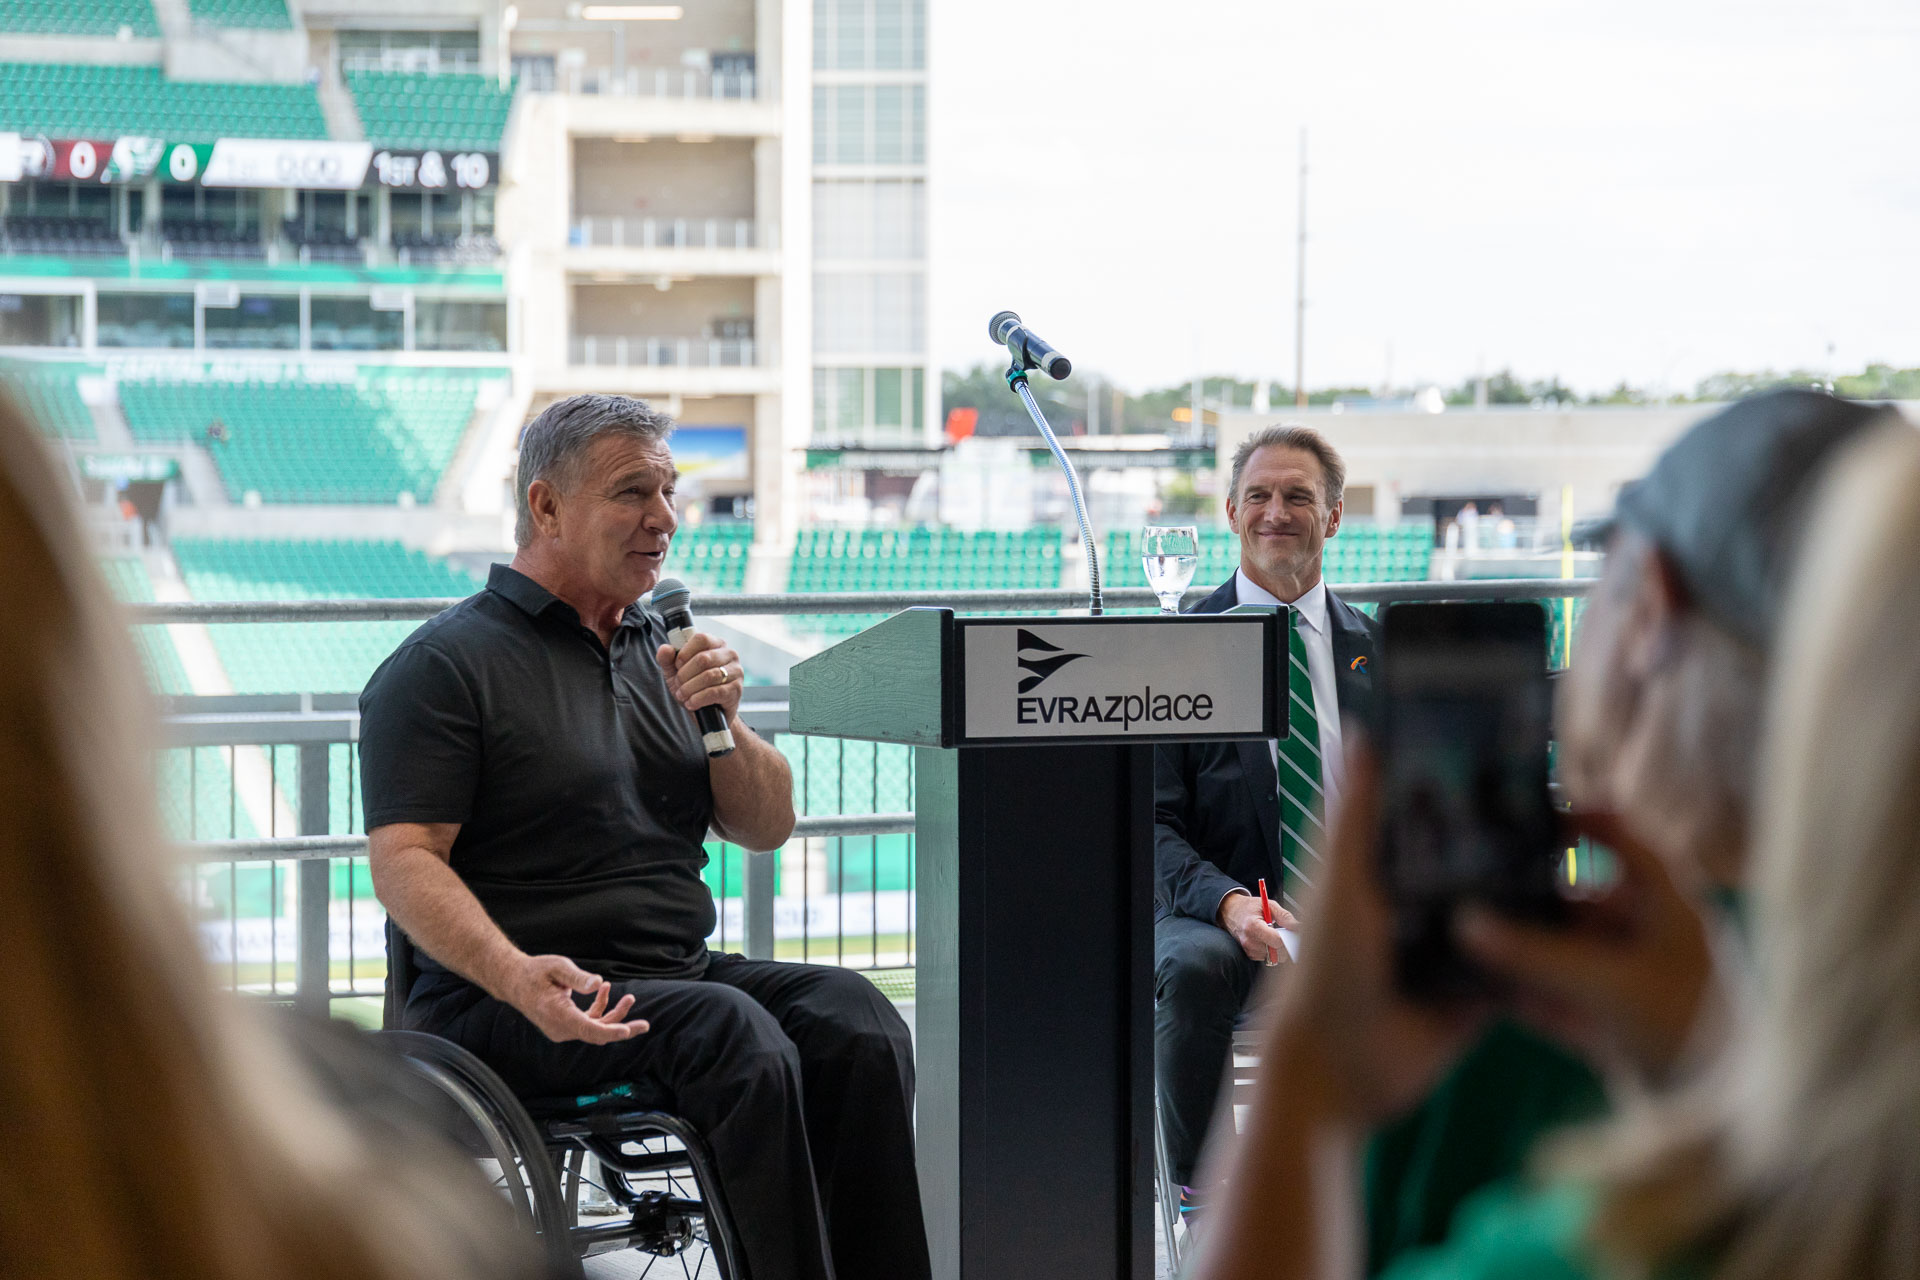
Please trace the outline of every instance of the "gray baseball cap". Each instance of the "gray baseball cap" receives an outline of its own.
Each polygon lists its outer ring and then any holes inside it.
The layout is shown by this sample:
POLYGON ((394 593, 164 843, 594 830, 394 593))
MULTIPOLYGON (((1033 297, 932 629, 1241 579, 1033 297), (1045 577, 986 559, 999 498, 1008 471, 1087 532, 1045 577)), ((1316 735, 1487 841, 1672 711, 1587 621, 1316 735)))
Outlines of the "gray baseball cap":
POLYGON ((1812 390, 1786 389, 1746 398, 1696 424, 1662 454, 1648 475, 1621 491, 1614 519, 1649 538, 1672 558, 1699 608, 1733 634, 1762 650, 1768 649, 1799 536, 1799 525, 1823 468, 1845 444, 1873 424, 1899 422, 1898 415, 1885 406, 1852 402, 1812 390))

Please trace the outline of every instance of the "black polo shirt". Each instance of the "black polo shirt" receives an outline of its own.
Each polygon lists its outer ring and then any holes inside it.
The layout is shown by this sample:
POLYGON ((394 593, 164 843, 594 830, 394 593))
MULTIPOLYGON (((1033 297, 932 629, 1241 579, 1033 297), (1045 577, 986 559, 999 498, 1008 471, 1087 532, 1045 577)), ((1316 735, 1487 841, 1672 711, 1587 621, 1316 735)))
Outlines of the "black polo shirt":
MULTIPOLYGON (((362 786, 366 830, 397 822, 462 824, 449 863, 511 940, 529 954, 556 953, 608 978, 687 978, 704 973, 716 908, 700 873, 708 860, 703 845, 713 810, 708 765, 695 720, 670 695, 654 655, 667 630, 659 617, 636 604, 628 609, 607 648, 570 607, 520 572, 496 564, 485 589, 423 624, 375 672, 360 697, 362 786)), ((422 970, 438 978, 447 972, 421 952, 422 970)))

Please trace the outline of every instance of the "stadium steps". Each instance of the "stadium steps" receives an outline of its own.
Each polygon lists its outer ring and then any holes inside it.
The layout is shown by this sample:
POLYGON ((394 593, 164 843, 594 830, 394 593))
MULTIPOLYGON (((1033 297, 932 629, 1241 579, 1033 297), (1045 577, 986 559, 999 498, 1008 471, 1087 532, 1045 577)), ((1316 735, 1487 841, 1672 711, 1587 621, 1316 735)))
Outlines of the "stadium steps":
POLYGON ((477 386, 474 405, 451 456, 442 471, 433 496, 433 505, 441 509, 456 510, 461 508, 465 485, 480 455, 485 452, 494 418, 500 404, 506 399, 491 383, 505 380, 490 379, 477 386))
POLYGON ((331 138, 341 141, 360 141, 366 139, 366 131, 352 94, 343 81, 333 74, 324 76, 317 88, 321 109, 331 138))

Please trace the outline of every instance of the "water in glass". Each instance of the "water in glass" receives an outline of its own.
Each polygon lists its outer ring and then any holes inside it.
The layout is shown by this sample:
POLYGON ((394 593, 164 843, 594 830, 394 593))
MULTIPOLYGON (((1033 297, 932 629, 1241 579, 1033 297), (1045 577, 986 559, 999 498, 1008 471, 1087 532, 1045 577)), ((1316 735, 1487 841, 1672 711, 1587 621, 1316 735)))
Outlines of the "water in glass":
POLYGON ((1148 584, 1160 600, 1163 613, 1174 614, 1178 612, 1180 599, 1196 573, 1199 558, 1197 528, 1193 526, 1147 526, 1143 532, 1143 564, 1148 584))

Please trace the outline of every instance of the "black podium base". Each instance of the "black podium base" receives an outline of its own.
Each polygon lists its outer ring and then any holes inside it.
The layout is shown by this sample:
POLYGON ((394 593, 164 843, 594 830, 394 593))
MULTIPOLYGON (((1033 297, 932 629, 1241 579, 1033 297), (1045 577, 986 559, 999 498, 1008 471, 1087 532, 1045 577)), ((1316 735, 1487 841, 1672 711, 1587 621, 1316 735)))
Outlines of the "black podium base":
POLYGON ((1150 1280, 1152 1273, 1152 751, 1151 747, 1076 745, 916 751, 918 1159, 936 1280, 1150 1280))

